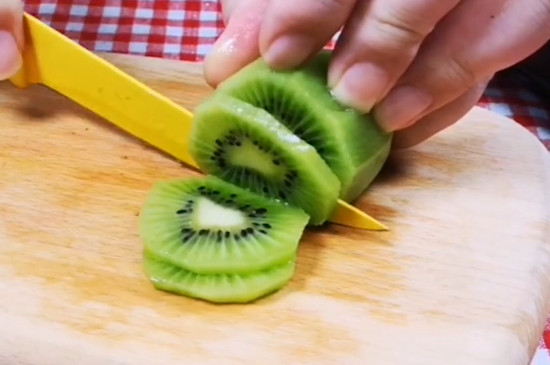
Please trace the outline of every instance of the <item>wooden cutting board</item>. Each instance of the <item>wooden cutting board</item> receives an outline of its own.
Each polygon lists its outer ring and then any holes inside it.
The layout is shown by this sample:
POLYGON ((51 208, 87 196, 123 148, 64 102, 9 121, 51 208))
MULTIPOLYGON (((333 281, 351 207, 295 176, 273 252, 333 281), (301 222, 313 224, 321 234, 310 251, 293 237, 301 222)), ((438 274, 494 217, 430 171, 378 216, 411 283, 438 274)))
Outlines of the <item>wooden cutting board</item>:
MULTIPOLYGON (((156 181, 193 174, 172 159, 139 142, 53 92, 39 86, 20 91, 4 81, 0 86, 0 294, 0 365, 59 365, 254 364, 507 365, 527 364, 539 340, 550 305, 550 157, 534 136, 512 121, 475 107, 460 123, 414 149, 394 154, 379 179, 357 204, 390 226, 390 232, 367 232, 335 225, 307 232, 300 249, 296 277, 283 290, 253 305, 214 305, 154 290, 142 273, 138 213, 149 189, 156 181)), ((190 109, 211 92, 202 80, 200 66, 162 60, 109 55, 108 59, 190 109)))

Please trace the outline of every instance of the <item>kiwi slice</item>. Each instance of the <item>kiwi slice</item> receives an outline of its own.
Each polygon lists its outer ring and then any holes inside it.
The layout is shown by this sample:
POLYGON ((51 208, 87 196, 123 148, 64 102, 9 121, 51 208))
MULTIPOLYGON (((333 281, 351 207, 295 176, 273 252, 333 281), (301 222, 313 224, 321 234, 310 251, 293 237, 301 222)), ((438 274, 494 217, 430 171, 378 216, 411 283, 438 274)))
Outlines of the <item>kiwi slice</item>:
POLYGON ((329 52, 321 52, 306 65, 299 69, 288 71, 274 71, 260 58, 245 67, 221 84, 215 92, 226 94, 265 110, 303 140, 314 147, 339 179, 341 183, 340 198, 347 201, 355 200, 373 181, 383 166, 390 152, 392 134, 385 133, 368 113, 363 115, 349 108, 345 108, 333 98, 327 86, 327 75, 330 58, 329 52))
POLYGON ((156 289, 207 301, 217 303, 244 303, 253 301, 279 290, 287 284, 294 275, 296 255, 289 257, 287 261, 259 271, 242 274, 221 273, 217 274, 198 274, 167 262, 148 252, 144 252, 143 264, 144 270, 149 280, 156 289))
POLYGON ((202 176, 158 182, 152 189, 142 209, 140 225, 140 233, 146 249, 157 257, 183 269, 200 274, 239 274, 253 272, 286 262, 294 256, 309 217, 302 209, 266 198, 212 176, 202 176))
POLYGON ((190 152, 201 169, 207 173, 267 197, 288 203, 301 208, 311 217, 310 221, 311 225, 320 225, 328 219, 336 208, 341 184, 338 178, 313 147, 298 137, 264 110, 230 96, 221 94, 215 94, 196 108, 190 146, 190 152))

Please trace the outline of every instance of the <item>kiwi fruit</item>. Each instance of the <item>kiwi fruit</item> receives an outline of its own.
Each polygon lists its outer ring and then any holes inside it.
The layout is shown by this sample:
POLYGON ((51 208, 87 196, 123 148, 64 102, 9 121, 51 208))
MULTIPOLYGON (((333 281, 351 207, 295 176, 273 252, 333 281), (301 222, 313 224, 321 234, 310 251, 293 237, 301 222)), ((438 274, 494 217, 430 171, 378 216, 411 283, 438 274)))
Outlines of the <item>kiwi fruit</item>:
POLYGON ((167 262, 148 252, 144 252, 143 264, 144 270, 149 280, 156 289, 176 294, 194 298, 214 303, 246 303, 258 300, 283 288, 294 276, 296 255, 291 256, 286 261, 265 269, 244 274, 221 273, 217 274, 198 274, 167 262))
POLYGON ((355 200, 373 181, 383 166, 390 152, 392 134, 383 132, 372 117, 343 106, 333 98, 327 86, 327 74, 330 57, 328 53, 321 53, 301 69, 289 71, 273 71, 260 59, 250 64, 220 85, 214 94, 196 108, 190 143, 190 153, 206 176, 159 182, 153 187, 142 209, 140 234, 144 243, 143 269, 156 289, 218 303, 241 303, 250 302, 281 289, 294 275, 299 242, 307 225, 320 225, 327 221, 337 207, 338 199, 355 200))
POLYGON ((210 175, 200 177, 191 177, 159 182, 153 187, 144 204, 140 220, 140 234, 146 250, 160 259, 180 268, 198 274, 245 274, 285 263, 293 258, 304 230, 310 218, 302 209, 269 199, 210 175))
POLYGON ((314 147, 341 182, 339 198, 349 202, 355 200, 373 181, 383 166, 389 154, 393 134, 384 132, 370 114, 361 114, 354 110, 341 105, 333 98, 327 85, 327 75, 330 59, 330 52, 321 52, 307 64, 298 69, 287 71, 274 71, 261 59, 254 61, 218 86, 216 93, 229 95, 266 111, 298 137, 314 147))
POLYGON ((310 217, 310 225, 321 225, 331 216, 337 205, 341 185, 338 178, 318 153, 315 148, 298 137, 266 111, 228 95, 216 93, 196 107, 190 145, 190 152, 201 169, 207 173, 266 197, 278 200, 303 209, 310 217))

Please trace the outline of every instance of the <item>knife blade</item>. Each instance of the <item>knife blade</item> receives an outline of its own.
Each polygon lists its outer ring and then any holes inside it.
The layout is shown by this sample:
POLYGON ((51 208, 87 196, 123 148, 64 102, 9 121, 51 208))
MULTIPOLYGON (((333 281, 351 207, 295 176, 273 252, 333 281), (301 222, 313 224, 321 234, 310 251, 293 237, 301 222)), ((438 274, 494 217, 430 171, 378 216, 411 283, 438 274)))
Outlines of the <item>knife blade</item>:
MULTIPOLYGON (((189 138, 192 128, 193 114, 189 111, 111 64, 29 14, 25 12, 24 17, 25 47, 22 52, 23 66, 10 80, 16 87, 25 88, 34 84, 41 84, 65 96, 135 137, 172 156, 178 160, 200 171, 200 169, 189 152, 189 138)), ((341 225, 368 230, 388 230, 388 227, 366 213, 339 199, 336 211, 328 221, 341 225)))

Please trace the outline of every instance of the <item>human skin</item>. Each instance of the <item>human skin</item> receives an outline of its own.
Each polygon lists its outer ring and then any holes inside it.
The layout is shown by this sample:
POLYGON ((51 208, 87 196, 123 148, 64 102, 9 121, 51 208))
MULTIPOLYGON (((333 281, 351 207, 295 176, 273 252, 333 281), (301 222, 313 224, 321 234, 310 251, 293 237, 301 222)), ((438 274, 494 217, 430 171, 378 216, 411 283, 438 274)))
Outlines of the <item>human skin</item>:
POLYGON ((23 46, 22 18, 23 10, 23 3, 19 0, 0 0, 0 80, 4 80, 12 76, 20 67, 22 62, 20 52, 23 46))
POLYGON ((291 69, 299 66, 320 50, 342 26, 343 31, 334 51, 334 58, 329 69, 329 85, 334 96, 343 103, 365 113, 371 112, 385 130, 395 132, 394 147, 399 148, 414 146, 456 122, 475 105, 493 75, 523 60, 541 48, 550 38, 550 0, 289 0, 222 0, 226 28, 205 60, 205 76, 210 85, 215 86, 261 55, 273 69, 291 69))

